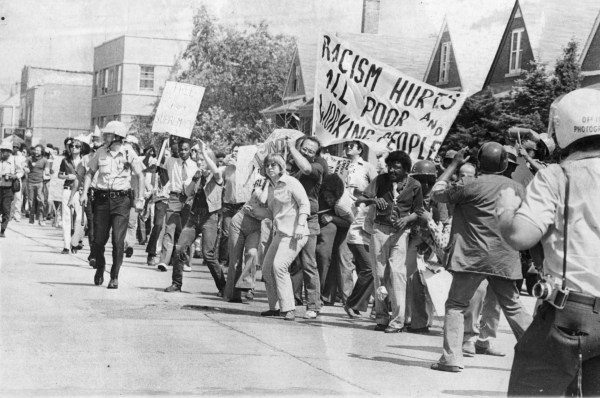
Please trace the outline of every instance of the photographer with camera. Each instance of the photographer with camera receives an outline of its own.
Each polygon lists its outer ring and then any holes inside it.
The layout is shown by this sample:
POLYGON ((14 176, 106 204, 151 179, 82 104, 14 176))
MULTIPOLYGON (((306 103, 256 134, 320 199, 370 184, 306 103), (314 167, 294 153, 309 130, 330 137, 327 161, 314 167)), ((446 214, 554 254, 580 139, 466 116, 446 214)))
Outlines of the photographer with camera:
POLYGON ((543 395, 558 396, 575 394, 587 396, 600 396, 600 230, 600 211, 598 204, 600 189, 600 91, 586 88, 573 91, 555 100, 550 109, 549 135, 555 139, 566 155, 561 164, 553 164, 538 172, 527 188, 523 201, 509 188, 502 191, 496 203, 501 231, 504 238, 516 250, 529 249, 541 240, 545 255, 544 270, 545 277, 534 288, 534 295, 543 300, 531 325, 516 345, 508 392, 508 396, 543 395))

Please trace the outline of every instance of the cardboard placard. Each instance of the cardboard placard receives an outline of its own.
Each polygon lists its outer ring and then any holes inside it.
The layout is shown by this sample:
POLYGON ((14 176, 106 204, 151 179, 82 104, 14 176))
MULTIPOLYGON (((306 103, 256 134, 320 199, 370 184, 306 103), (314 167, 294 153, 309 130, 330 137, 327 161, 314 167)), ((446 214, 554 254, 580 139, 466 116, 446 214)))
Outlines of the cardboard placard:
POLYGON ((161 132, 189 139, 196 121, 197 114, 206 88, 189 84, 170 81, 165 86, 153 121, 152 132, 161 132))
POLYGON ((271 153, 280 153, 283 155, 287 153, 286 144, 286 140, 290 140, 294 142, 305 134, 300 131, 292 129, 275 129, 269 136, 265 142, 265 143, 257 145, 257 151, 254 157, 254 168, 261 169, 263 161, 266 156, 271 153))
POLYGON ((466 93, 440 89, 413 78, 392 67, 381 62, 355 47, 352 43, 343 41, 331 34, 320 34, 318 47, 313 118, 313 130, 324 147, 349 140, 359 140, 369 145, 376 143, 383 147, 389 146, 395 150, 402 150, 409 154, 412 160, 434 159, 447 133, 466 98, 466 93))
POLYGON ((47 200, 52 201, 62 202, 63 193, 64 189, 64 184, 65 180, 58 179, 58 177, 60 166, 64 157, 62 156, 54 156, 51 168, 53 172, 51 176, 50 180, 48 184, 48 189, 49 195, 47 200))

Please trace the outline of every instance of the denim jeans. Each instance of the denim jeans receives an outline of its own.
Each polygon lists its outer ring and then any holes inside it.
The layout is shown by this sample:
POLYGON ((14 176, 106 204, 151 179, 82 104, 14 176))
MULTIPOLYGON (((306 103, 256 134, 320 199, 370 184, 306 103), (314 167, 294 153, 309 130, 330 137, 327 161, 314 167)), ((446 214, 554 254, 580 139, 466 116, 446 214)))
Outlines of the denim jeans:
POLYGON ((147 253, 152 256, 156 256, 157 252, 157 242, 164 225, 167 208, 168 207, 166 201, 159 201, 155 203, 155 209, 154 216, 153 225, 147 245, 146 250, 147 253))
POLYGON ((111 278, 117 279, 119 274, 120 267, 122 264, 124 251, 125 239, 131 205, 131 200, 129 196, 124 196, 115 198, 100 198, 96 197, 94 201, 94 228, 95 234, 93 251, 96 257, 97 268, 103 271, 106 264, 104 253, 105 247, 112 230, 112 257, 113 263, 111 269, 111 278))
POLYGON ((398 328, 403 328, 405 320, 407 282, 406 265, 408 230, 397 230, 393 227, 380 224, 375 224, 373 233, 371 237, 371 260, 374 267, 374 289, 376 290, 381 286, 385 286, 388 294, 389 307, 386 301, 375 298, 376 318, 377 324, 398 328))
POLYGON ((346 302, 346 305, 351 308, 358 311, 366 311, 368 308, 368 303, 374 289, 373 276, 369 251, 370 250, 368 245, 360 244, 347 244, 353 256, 357 274, 357 280, 351 293, 346 302))
POLYGON ((280 233, 274 233, 270 244, 263 261, 263 275, 265 282, 265 286, 270 310, 276 310, 278 306, 281 311, 285 312, 290 311, 295 309, 295 303, 293 287, 289 269, 292 263, 306 244, 310 236, 305 236, 300 240, 291 237, 285 236, 280 233))
POLYGON ((254 278, 258 261, 258 249, 261 233, 261 221, 241 211, 240 210, 231 220, 228 233, 229 255, 229 266, 225 291, 223 296, 227 299, 240 298, 241 294, 241 289, 253 289, 255 285, 254 278))
POLYGON ((175 249, 172 279, 174 285, 181 287, 183 278, 183 265, 188 263, 188 259, 189 248, 195 240, 198 234, 202 233, 202 252, 204 264, 207 265, 214 280, 218 291, 223 291, 226 284, 224 273, 216 257, 217 235, 218 230, 219 210, 211 213, 207 211, 196 211, 196 214, 190 214, 188 220, 180 234, 175 249))
POLYGON ((28 194, 29 216, 29 222, 34 223, 36 216, 41 220, 43 220, 44 203, 43 190, 43 183, 41 182, 36 184, 32 183, 28 183, 28 194))
MULTIPOLYGON (((580 368, 579 353, 581 353, 582 387, 583 396, 600 396, 600 312, 592 306, 568 301, 564 309, 560 310, 545 302, 540 306, 532 323, 515 347, 515 354, 508 387, 508 396, 529 396, 534 395, 557 396, 575 396, 577 385, 577 373, 580 368)), ((596 303, 600 308, 600 299, 596 297, 596 303)))
POLYGON ((348 229, 339 227, 332 223, 321 227, 317 240, 316 254, 317 258, 317 263, 321 285, 321 300, 332 305, 336 302, 338 294, 341 295, 342 301, 345 303, 353 288, 352 269, 353 269, 351 257, 346 240, 348 229))
POLYGON ((0 210, 2 219, 1 224, 1 232, 4 232, 6 230, 8 223, 10 219, 11 206, 14 196, 11 187, 0 187, 0 210))
POLYGON ((219 262, 222 264, 229 264, 229 243, 228 245, 230 225, 233 217, 236 215, 243 205, 243 203, 233 204, 224 203, 221 212, 221 233, 219 243, 219 262))
POLYGON ((307 299, 307 310, 320 311, 321 306, 320 293, 321 295, 320 281, 316 258, 316 251, 317 235, 308 235, 306 243, 303 246, 294 263, 290 268, 290 273, 292 278, 293 288, 296 298, 301 297, 303 283, 306 291, 307 299))
POLYGON ((515 281, 495 276, 468 272, 454 272, 448 298, 445 305, 446 309, 444 328, 443 354, 439 362, 444 365, 463 367, 463 359, 462 346, 464 335, 464 315, 472 298, 484 279, 487 279, 490 286, 494 292, 517 341, 521 338, 532 320, 531 316, 526 312, 520 300, 515 281))

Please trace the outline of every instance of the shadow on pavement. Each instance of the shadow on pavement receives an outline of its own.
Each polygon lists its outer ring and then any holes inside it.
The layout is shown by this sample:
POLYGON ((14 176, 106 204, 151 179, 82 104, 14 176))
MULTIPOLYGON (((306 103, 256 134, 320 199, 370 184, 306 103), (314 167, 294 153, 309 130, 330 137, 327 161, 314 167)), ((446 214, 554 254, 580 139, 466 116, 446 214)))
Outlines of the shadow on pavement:
POLYGON ((493 397, 502 396, 506 396, 506 392, 496 391, 471 390, 443 390, 442 393, 447 394, 465 396, 484 396, 493 397))
POLYGON ((82 268, 87 268, 91 270, 92 268, 87 264, 70 264, 62 263, 64 264, 58 263, 34 263, 37 265, 42 265, 61 266, 75 267, 82 268))
POLYGON ((433 362, 431 361, 424 361, 404 360, 395 358, 376 356, 372 357, 356 354, 349 353, 349 357, 355 359, 367 360, 371 361, 386 362, 402 366, 409 366, 425 368, 429 368, 433 362))
POLYGON ((421 346, 399 345, 390 345, 389 348, 394 348, 406 350, 412 350, 428 352, 435 353, 440 353, 442 347, 438 346, 421 346))
POLYGON ((223 314, 238 315, 245 315, 255 317, 260 317, 260 314, 255 311, 249 311, 237 308, 232 308, 216 307, 200 305, 183 305, 180 309, 186 310, 197 311, 202 312, 220 314, 219 313, 223 314))
POLYGON ((38 283, 51 286, 61 285, 76 286, 89 286, 96 287, 93 282, 87 283, 76 283, 58 282, 38 282, 38 283))

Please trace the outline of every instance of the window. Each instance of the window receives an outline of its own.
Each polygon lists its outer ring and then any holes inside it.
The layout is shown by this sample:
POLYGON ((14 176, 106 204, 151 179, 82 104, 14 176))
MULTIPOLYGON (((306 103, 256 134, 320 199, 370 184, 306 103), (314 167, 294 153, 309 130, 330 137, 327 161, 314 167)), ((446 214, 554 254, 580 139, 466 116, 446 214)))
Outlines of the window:
POLYGON ((109 68, 107 69, 108 73, 107 84, 107 90, 106 88, 107 93, 110 93, 115 91, 115 85, 114 72, 114 68, 109 68))
POLYGON ((94 73, 93 90, 93 97, 95 97, 98 95, 99 81, 99 73, 97 72, 94 73))
POLYGON ((448 83, 448 78, 450 62, 450 58, 451 42, 443 42, 441 48, 441 54, 440 61, 439 76, 438 83, 448 83))
POLYGON ((292 88, 292 92, 295 93, 299 91, 300 75, 300 71, 297 65, 295 65, 294 68, 293 75, 292 88))
POLYGON ((511 39, 510 56, 509 69, 509 73, 518 73, 521 71, 521 67, 523 47, 523 36, 524 28, 512 30, 511 39))
POLYGON ((140 66, 140 90, 154 91, 154 66, 140 66))
POLYGON ((116 80, 117 84, 116 89, 117 92, 121 92, 122 90, 122 65, 118 65, 116 68, 116 80))

